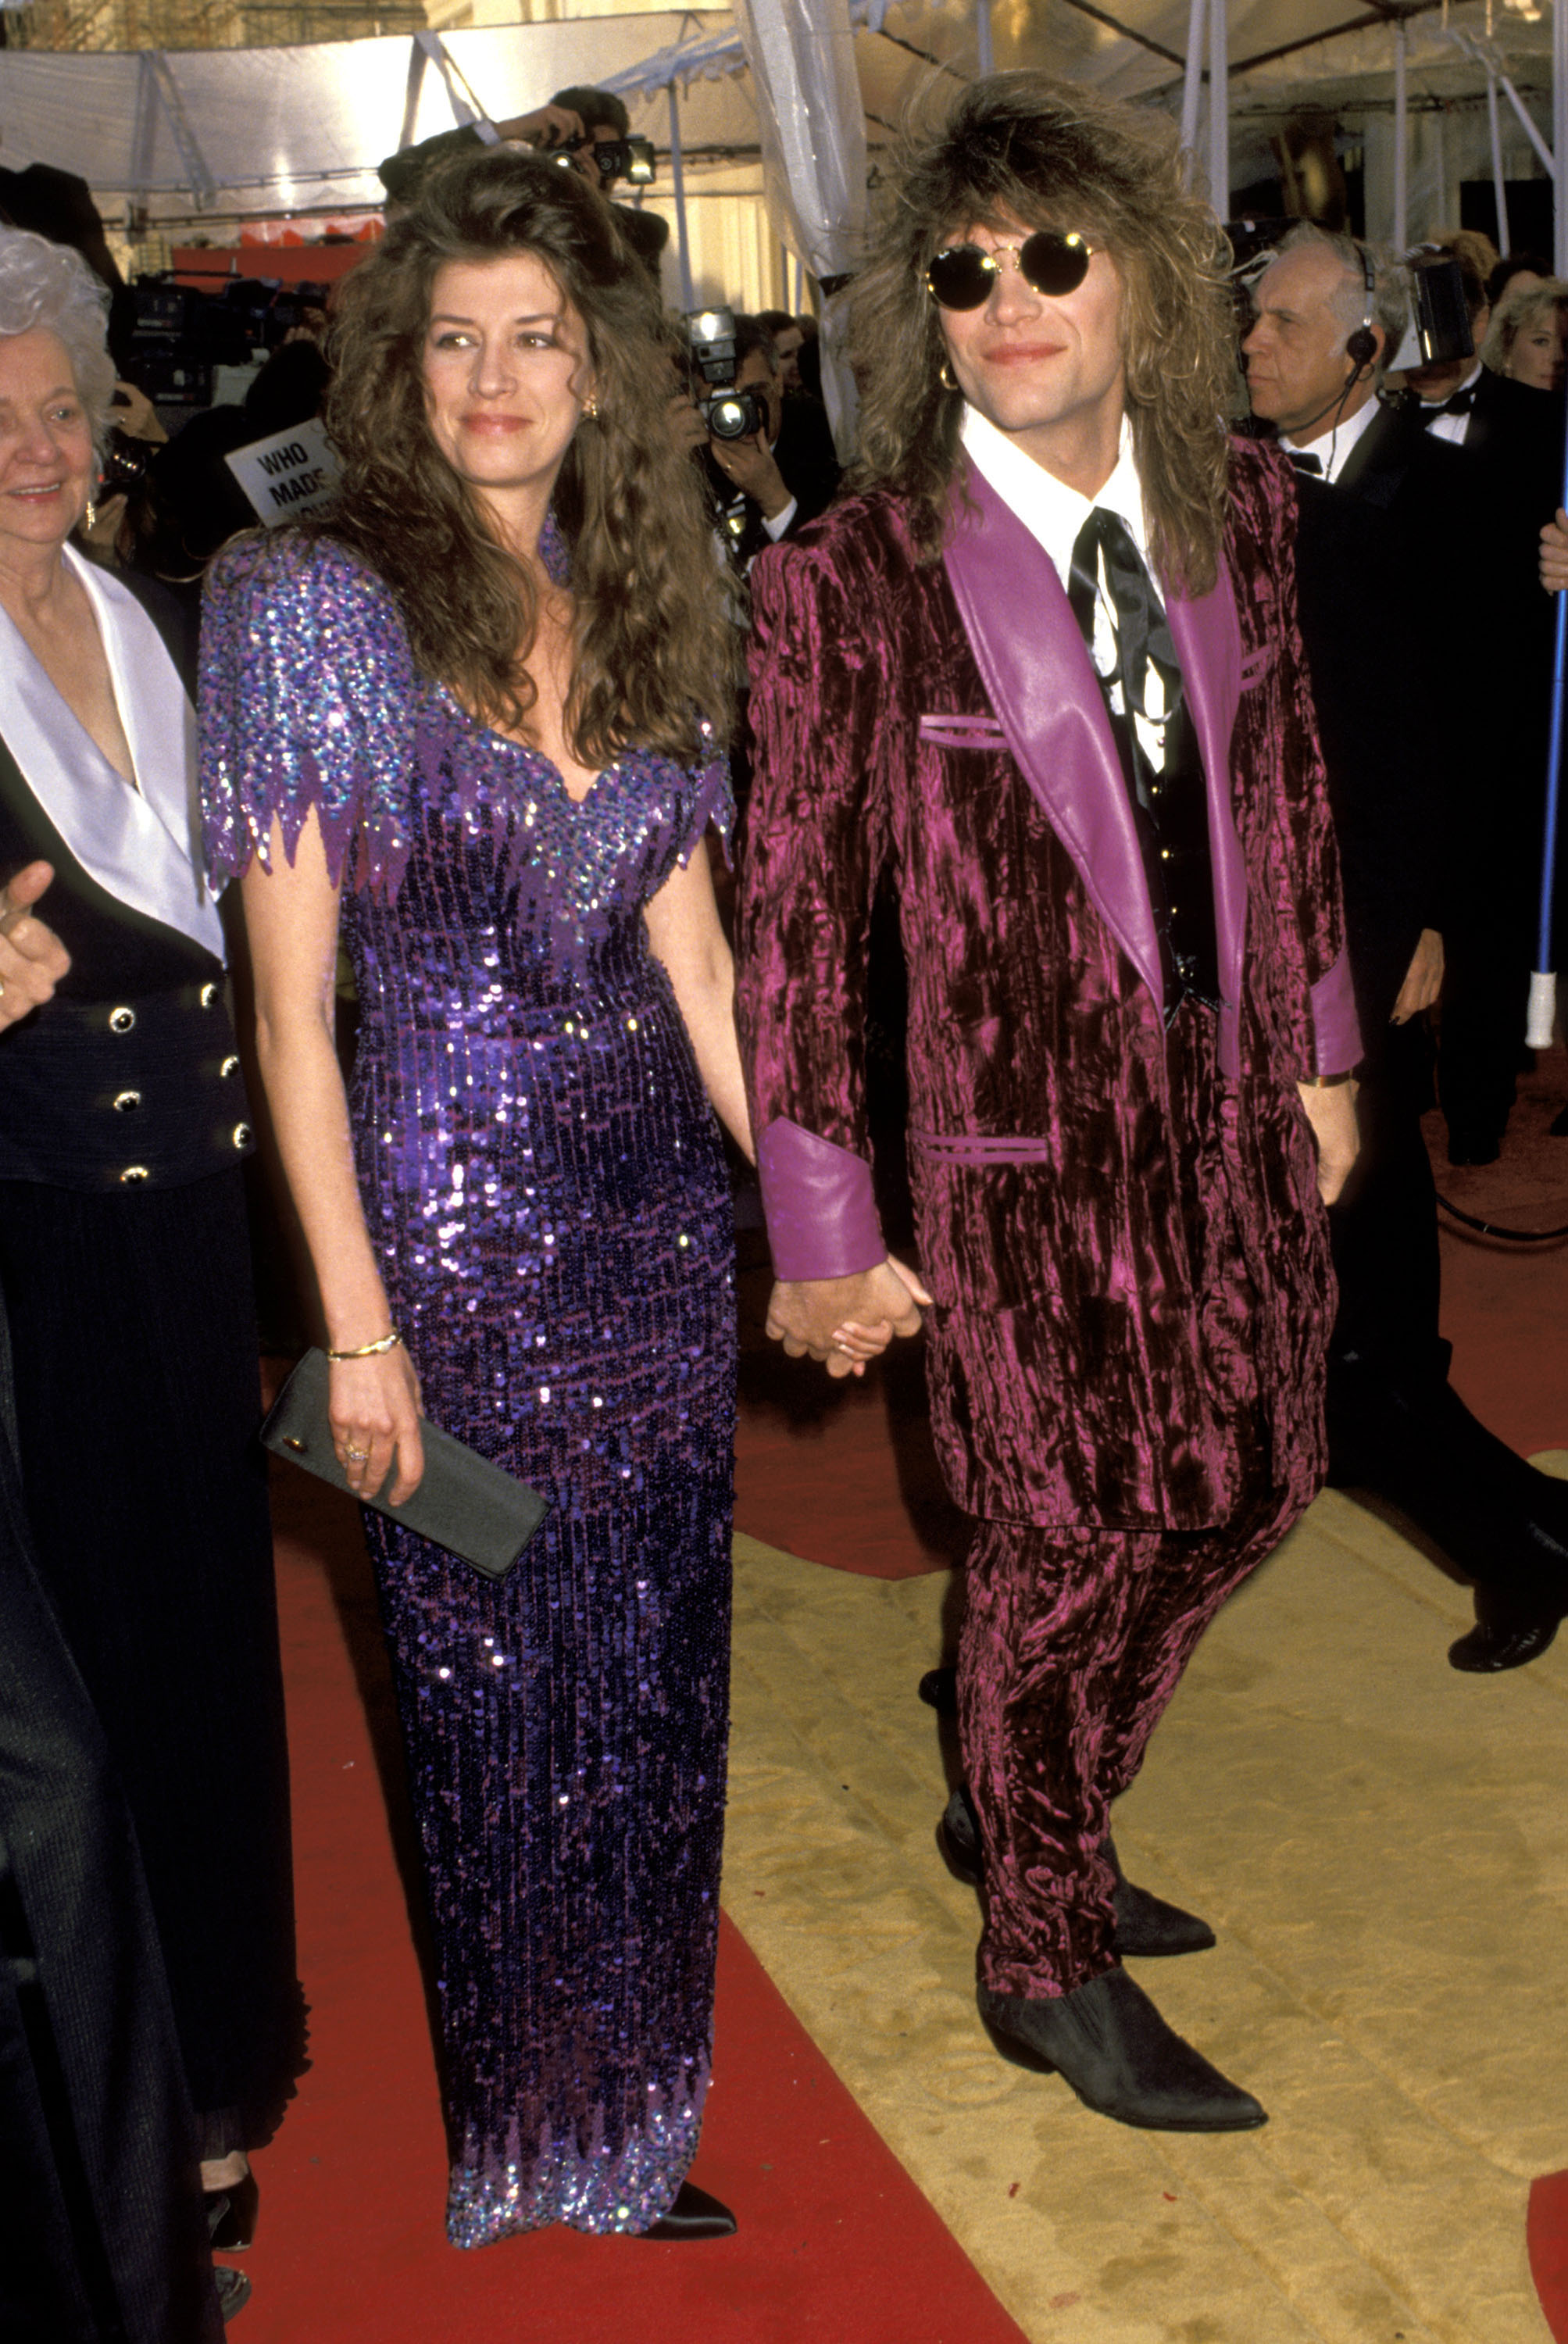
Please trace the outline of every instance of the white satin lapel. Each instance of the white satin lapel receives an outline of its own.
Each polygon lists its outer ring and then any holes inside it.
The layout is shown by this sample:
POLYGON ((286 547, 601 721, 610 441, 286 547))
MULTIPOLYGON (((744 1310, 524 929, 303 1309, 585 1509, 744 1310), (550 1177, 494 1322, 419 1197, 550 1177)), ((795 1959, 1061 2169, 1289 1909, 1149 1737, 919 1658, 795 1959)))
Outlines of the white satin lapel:
POLYGON ((66 553, 93 603, 139 786, 134 790, 116 773, 45 672, 8 615, 0 609, 0 732, 32 790, 77 860, 104 888, 128 906, 178 931, 222 959, 225 946, 217 911, 200 875, 194 713, 157 629, 132 596, 67 548, 66 553))

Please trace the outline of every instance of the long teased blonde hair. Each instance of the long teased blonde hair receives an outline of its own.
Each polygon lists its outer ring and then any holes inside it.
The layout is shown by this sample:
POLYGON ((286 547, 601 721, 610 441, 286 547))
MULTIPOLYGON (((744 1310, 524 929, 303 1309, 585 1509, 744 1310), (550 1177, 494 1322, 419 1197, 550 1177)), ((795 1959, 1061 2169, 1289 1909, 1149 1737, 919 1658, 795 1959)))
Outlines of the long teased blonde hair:
POLYGON ((853 485, 893 488, 907 498, 916 543, 934 559, 950 525, 963 399, 942 382, 946 348, 925 273, 945 237, 973 225, 1077 229, 1114 258, 1123 286, 1120 318, 1127 401, 1156 568, 1166 582, 1195 594, 1213 585, 1228 508, 1226 412, 1237 380, 1228 245, 1212 212, 1184 186, 1174 130, 1162 120, 1029 69, 983 76, 946 102, 929 97, 906 124, 892 159, 881 216, 851 300, 851 348, 861 386, 860 453, 853 485))
POLYGON ((443 263, 531 253, 542 262, 587 328, 598 414, 577 429, 555 486, 555 510, 566 538, 580 621, 578 653, 565 714, 573 752, 585 763, 602 763, 630 744, 691 758, 702 753, 701 719, 727 736, 737 671, 737 643, 694 467, 673 444, 665 421, 677 345, 651 279, 602 198, 578 174, 515 150, 489 148, 450 158, 428 174, 413 204, 346 282, 335 319, 326 422, 342 462, 341 494, 315 527, 353 548, 382 576, 399 600, 417 662, 497 728, 525 732, 537 693, 525 667, 538 622, 536 590, 525 567, 492 535, 472 497, 437 448, 428 422, 421 362, 435 276, 443 263))

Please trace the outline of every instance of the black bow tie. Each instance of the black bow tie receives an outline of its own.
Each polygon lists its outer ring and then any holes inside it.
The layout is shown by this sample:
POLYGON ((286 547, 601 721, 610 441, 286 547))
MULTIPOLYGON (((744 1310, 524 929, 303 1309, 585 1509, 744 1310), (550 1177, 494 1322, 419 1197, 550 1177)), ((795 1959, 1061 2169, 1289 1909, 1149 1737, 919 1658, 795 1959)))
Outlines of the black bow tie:
POLYGON ((1286 451, 1292 466, 1299 474, 1320 477, 1323 475, 1323 467, 1320 458, 1309 450, 1300 450, 1288 448, 1286 451))
POLYGON ((1479 384, 1472 384, 1457 391, 1442 402, 1435 403, 1427 409, 1429 422, 1440 415, 1467 415, 1472 410, 1479 384))

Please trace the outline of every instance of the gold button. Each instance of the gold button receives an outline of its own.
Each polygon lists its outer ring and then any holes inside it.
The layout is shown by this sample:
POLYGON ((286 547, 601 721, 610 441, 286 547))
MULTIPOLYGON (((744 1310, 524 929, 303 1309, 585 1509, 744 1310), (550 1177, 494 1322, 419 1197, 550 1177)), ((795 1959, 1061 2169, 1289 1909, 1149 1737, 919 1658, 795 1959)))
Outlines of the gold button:
POLYGON ((253 1137, 251 1127, 243 1121, 234 1127, 232 1137, 232 1143, 236 1149, 243 1149, 250 1144, 253 1137))
POLYGON ((210 981, 202 985, 199 997, 202 1009, 209 1009, 217 1005, 219 998, 220 988, 217 983, 210 981))
POLYGON ((137 1023, 137 1013, 127 1005, 119 1005, 111 1010, 108 1019, 108 1025, 111 1031, 117 1035, 123 1035, 132 1031, 137 1023))
POLYGON ((113 1103, 115 1110, 124 1113, 139 1108, 142 1104, 142 1095, 138 1090, 127 1089, 116 1095, 113 1103))
POLYGON ((239 1071, 240 1060, 238 1055, 231 1054, 223 1060, 220 1069, 221 1076, 226 1078, 239 1071))
POLYGON ((135 1185, 145 1181, 150 1177, 147 1167, 142 1165, 132 1165, 123 1169, 119 1177, 122 1185, 135 1185))
POLYGON ((294 1452, 302 1454, 307 1452, 307 1442, 294 1436, 285 1435, 283 1439, 283 1445, 294 1452))

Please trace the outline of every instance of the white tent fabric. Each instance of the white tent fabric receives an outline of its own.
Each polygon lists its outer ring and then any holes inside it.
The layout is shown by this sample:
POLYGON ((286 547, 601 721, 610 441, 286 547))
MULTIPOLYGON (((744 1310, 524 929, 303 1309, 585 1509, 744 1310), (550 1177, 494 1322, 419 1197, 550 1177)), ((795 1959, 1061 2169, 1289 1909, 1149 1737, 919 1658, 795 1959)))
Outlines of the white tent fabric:
MULTIPOLYGON (((829 280, 850 274, 860 259, 866 214, 866 146, 864 113, 855 69, 848 0, 736 0, 736 14, 759 106, 766 193, 770 216, 782 224, 784 242, 817 279, 829 280)), ((824 315, 821 353, 823 389, 837 445, 845 453, 853 443, 855 398, 853 374, 841 346, 840 321, 831 301, 824 315)))
MULTIPOLYGON (((373 166, 400 139, 411 43, 398 37, 301 47, 137 55, 0 51, 0 153, 9 164, 45 161, 86 175, 107 214, 133 200, 157 220, 188 219, 192 211, 345 209, 379 200, 373 166)), ((445 49, 486 114, 503 118, 574 80, 622 87, 638 129, 669 148, 669 86, 673 83, 690 187, 725 156, 755 159, 762 145, 757 96, 738 28, 728 10, 671 10, 663 14, 597 17, 445 34, 445 49)), ((888 134, 913 82, 974 69, 987 45, 999 67, 1028 63, 1179 112, 1191 0, 848 0, 865 125, 873 146, 888 134)), ((1371 232, 1392 230, 1394 168, 1390 130, 1396 12, 1357 7, 1354 0, 1228 0, 1232 185, 1271 175, 1270 136, 1297 107, 1322 106, 1365 140, 1371 232)), ((1484 43, 1491 20, 1492 60, 1512 76, 1543 145, 1551 143, 1552 24, 1497 0, 1418 0, 1403 12, 1411 123, 1404 172, 1412 234, 1455 211, 1458 177, 1488 174, 1484 43)), ((1537 177, 1543 168, 1512 106, 1501 107, 1505 172, 1537 177)), ((453 107, 440 73, 424 74, 414 135, 450 126, 453 107)))

